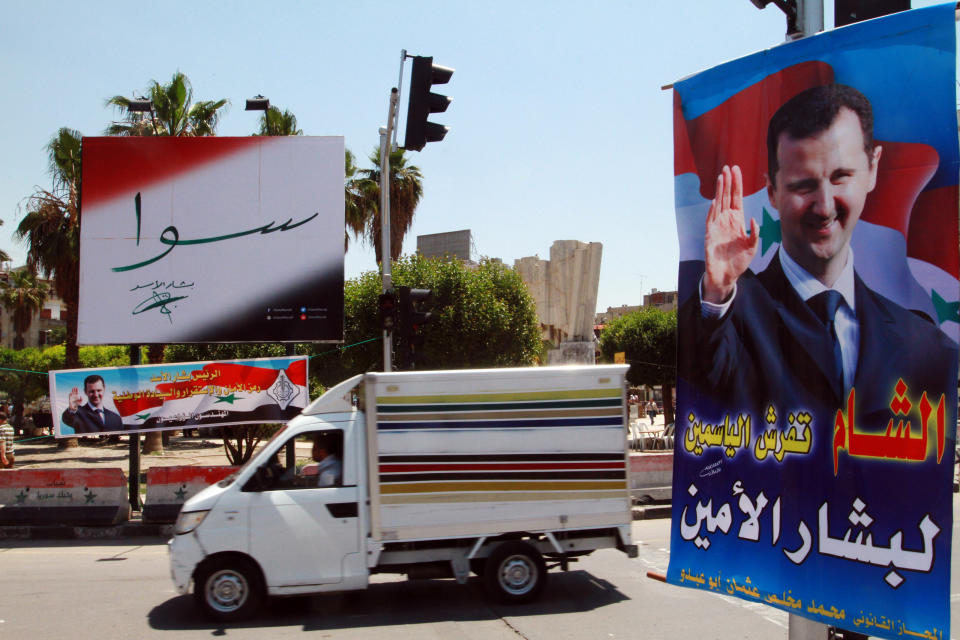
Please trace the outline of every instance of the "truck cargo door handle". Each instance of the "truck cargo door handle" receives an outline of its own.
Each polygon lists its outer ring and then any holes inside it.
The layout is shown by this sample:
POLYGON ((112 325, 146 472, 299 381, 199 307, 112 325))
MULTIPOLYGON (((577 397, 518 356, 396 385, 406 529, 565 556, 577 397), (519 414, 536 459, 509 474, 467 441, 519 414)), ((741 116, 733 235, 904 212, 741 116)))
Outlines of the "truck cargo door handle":
POLYGON ((354 518, 358 516, 358 502, 348 502, 346 503, 329 503, 325 505, 333 518, 354 518))

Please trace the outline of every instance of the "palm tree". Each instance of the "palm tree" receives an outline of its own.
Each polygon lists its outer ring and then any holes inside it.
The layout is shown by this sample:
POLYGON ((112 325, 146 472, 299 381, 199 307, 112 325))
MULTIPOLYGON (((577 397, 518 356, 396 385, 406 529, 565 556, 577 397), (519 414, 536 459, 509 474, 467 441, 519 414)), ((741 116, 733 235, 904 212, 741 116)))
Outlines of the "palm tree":
MULTIPOLYGON (((62 127, 47 145, 50 172, 53 179, 53 185, 50 191, 40 189, 27 199, 25 215, 14 234, 28 245, 27 265, 30 270, 53 278, 55 292, 64 301, 66 312, 65 368, 80 368, 77 340, 79 288, 79 230, 80 226, 81 132, 62 127)), ((60 448, 78 447, 78 438, 67 438, 60 441, 60 448)))
POLYGON ((77 338, 79 287, 79 247, 81 157, 80 153, 82 133, 62 127, 47 146, 50 172, 53 179, 53 187, 49 191, 41 189, 28 198, 26 205, 27 212, 14 234, 28 245, 27 266, 31 271, 53 278, 56 294, 64 301, 66 308, 66 327, 67 331, 65 361, 65 368, 76 368, 80 366, 77 338))
POLYGON ((295 115, 288 110, 280 111, 280 109, 274 106, 270 106, 261 116, 260 121, 260 127, 258 133, 254 134, 260 136, 280 136, 303 135, 303 131, 297 128, 297 120, 295 115))
MULTIPOLYGON (((389 154, 390 176, 390 251, 392 260, 398 259, 401 253, 403 239, 411 227, 415 212, 422 196, 422 174, 419 168, 407 163, 404 149, 399 149, 389 154)), ((380 151, 377 147, 369 158, 373 168, 359 170, 362 177, 354 181, 354 188, 357 195, 364 222, 366 239, 375 247, 377 263, 382 261, 382 248, 380 240, 381 224, 379 213, 380 182, 380 151)))
POLYGON ((358 168, 355 161, 355 156, 349 149, 345 149, 345 236, 344 251, 348 251, 351 231, 355 239, 365 234, 369 212, 366 204, 369 199, 364 194, 364 188, 368 181, 357 177, 358 168))
POLYGON ((28 268, 22 268, 11 272, 7 280, 0 282, 0 303, 11 315, 12 323, 16 336, 14 343, 14 349, 22 349, 25 345, 23 334, 28 331, 32 323, 34 315, 38 314, 46 300, 48 291, 47 285, 37 279, 36 274, 28 268))
POLYGON ((48 287, 28 268, 19 268, 10 272, 5 280, 0 280, 0 303, 11 316, 11 323, 16 335, 13 345, 15 349, 22 349, 25 345, 23 334, 27 332, 32 324, 34 316, 39 313, 47 297, 48 287))
POLYGON ((153 105, 153 112, 149 115, 139 112, 130 111, 131 99, 121 95, 116 95, 106 100, 106 105, 118 108, 124 116, 124 120, 111 123, 104 132, 108 135, 131 136, 161 135, 166 136, 204 136, 215 135, 215 130, 225 107, 229 103, 227 99, 193 102, 193 93, 190 81, 182 72, 177 71, 172 77, 169 83, 163 85, 154 80, 147 88, 147 95, 153 105))

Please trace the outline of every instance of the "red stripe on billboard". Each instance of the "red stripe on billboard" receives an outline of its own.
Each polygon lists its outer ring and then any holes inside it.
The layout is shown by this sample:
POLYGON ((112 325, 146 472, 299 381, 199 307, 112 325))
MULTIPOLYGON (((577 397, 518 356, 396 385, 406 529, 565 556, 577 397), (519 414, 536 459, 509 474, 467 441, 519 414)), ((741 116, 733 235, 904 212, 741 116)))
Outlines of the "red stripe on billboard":
MULTIPOLYGON (((694 170, 700 178, 700 192, 705 199, 713 199, 716 180, 724 165, 739 165, 743 175, 744 194, 748 195, 765 188, 765 175, 767 171, 766 138, 766 127, 757 127, 756 122, 769 122, 772 115, 783 103, 807 88, 833 82, 833 70, 829 64, 819 61, 807 61, 783 69, 744 89, 713 109, 686 122, 689 139, 697 141, 691 148, 694 170)), ((685 165, 689 160, 682 158, 681 163, 685 165)))
POLYGON ((121 195, 129 194, 155 183, 196 169, 200 166, 217 161, 227 156, 264 143, 263 137, 245 137, 84 137, 82 141, 82 207, 86 208, 121 195))
POLYGON ((907 256, 934 264, 956 278, 960 276, 960 255, 957 251, 958 239, 957 213, 958 209, 958 186, 953 185, 921 192, 917 198, 910 221, 907 249, 907 256))
POLYGON ((674 143, 674 175, 677 176, 690 173, 697 173, 696 162, 692 150, 686 120, 683 115, 680 94, 674 90, 673 101, 674 143))
POLYGON ((882 148, 876 186, 874 190, 868 194, 861 219, 867 222, 884 226, 896 230, 906 237, 909 229, 911 213, 915 201, 923 188, 936 171, 938 166, 938 154, 934 148, 925 144, 889 142, 877 141, 882 148))
MULTIPOLYGON (((191 373, 190 379, 180 382, 162 383, 156 384, 155 393, 164 395, 168 398, 188 397, 195 392, 205 392, 208 386, 233 387, 240 385, 265 391, 276 381, 280 370, 238 364, 218 362, 207 364, 191 373)), ((143 396, 126 399, 114 399, 114 403, 119 413, 124 417, 164 405, 164 398, 144 394, 143 396)), ((306 386, 307 368, 307 360, 296 360, 284 371, 293 385, 306 386)))

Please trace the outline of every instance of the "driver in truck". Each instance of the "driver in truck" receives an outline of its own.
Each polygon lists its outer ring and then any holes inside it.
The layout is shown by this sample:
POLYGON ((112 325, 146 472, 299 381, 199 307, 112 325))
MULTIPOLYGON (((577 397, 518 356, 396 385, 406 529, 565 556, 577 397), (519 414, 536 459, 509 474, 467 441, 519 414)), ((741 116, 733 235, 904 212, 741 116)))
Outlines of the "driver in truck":
POLYGON ((320 464, 317 470, 318 481, 317 486, 322 487, 338 486, 341 482, 342 464, 337 452, 336 440, 332 435, 319 431, 314 437, 312 452, 312 458, 320 464))

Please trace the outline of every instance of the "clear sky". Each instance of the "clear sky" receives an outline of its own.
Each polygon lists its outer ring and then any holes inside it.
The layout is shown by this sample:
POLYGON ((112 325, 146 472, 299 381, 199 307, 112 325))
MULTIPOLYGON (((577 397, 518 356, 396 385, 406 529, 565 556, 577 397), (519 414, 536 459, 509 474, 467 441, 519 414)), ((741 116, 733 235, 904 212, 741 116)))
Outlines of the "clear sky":
MULTIPOLYGON (((749 0, 667 0, 424 2, 169 1, 161 4, 102 1, 13 0, 6 5, 0 25, 0 83, 6 96, 0 127, 5 152, 0 159, 0 246, 22 265, 26 249, 10 237, 23 214, 20 204, 38 186, 50 188, 45 146, 60 126, 99 136, 117 113, 103 106, 109 95, 142 93, 151 79, 165 83, 178 68, 191 79, 196 100, 227 98, 232 101, 217 134, 244 136, 256 131, 259 113, 244 111, 244 99, 259 93, 294 113, 306 135, 342 135, 362 164, 378 142, 378 128, 386 122, 389 89, 397 84, 401 49, 457 69, 450 83, 436 90, 455 98, 447 112, 430 118, 451 128, 445 140, 409 154, 424 176, 424 194, 403 252, 414 252, 418 235, 471 228, 477 256, 497 257, 509 264, 526 255, 548 258, 551 243, 563 239, 601 242, 604 247, 597 308, 640 304, 644 293, 677 288, 678 251, 673 202, 672 95, 661 86, 716 64, 782 43, 786 19, 774 5, 758 11, 749 0)), ((347 278, 376 268, 372 249, 353 241, 345 259, 347 278)), ((832 23, 832 0, 827 1, 827 27, 832 23)), ((406 114, 406 94, 401 101, 401 129, 406 114)), ((913 0, 915 8, 937 2, 913 0)))

